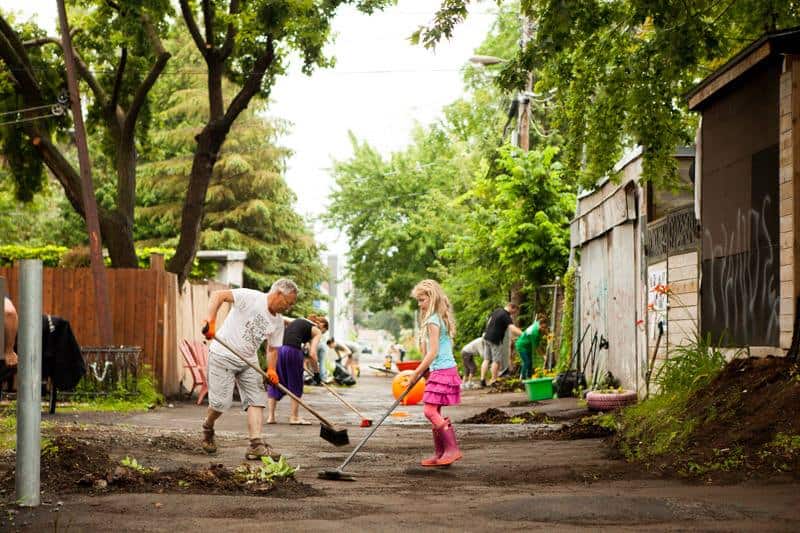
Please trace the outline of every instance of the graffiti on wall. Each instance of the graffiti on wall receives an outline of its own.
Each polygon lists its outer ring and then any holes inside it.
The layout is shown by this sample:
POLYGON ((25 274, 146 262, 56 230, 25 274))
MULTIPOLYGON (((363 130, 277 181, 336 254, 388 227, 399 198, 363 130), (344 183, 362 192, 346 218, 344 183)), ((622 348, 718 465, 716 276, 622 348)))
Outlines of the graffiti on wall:
POLYGON ((666 286, 668 282, 666 268, 660 269, 650 269, 648 273, 648 330, 650 339, 655 340, 658 332, 658 326, 659 322, 663 322, 664 332, 666 332, 667 320, 668 295, 666 291, 660 291, 656 288, 666 286))
POLYGON ((702 331, 711 333, 716 337, 724 335, 728 345, 777 345, 779 332, 779 243, 776 236, 777 208, 768 195, 763 198, 761 209, 738 209, 735 227, 729 228, 724 223, 715 241, 709 229, 704 230, 705 249, 711 252, 710 257, 704 258, 702 272, 702 331))

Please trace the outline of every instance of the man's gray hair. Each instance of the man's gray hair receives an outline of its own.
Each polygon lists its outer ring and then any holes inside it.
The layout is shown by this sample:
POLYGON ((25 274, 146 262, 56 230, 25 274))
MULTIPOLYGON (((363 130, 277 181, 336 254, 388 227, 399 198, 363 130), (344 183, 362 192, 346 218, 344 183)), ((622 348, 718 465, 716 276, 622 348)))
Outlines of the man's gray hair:
POLYGON ((298 294, 299 292, 298 286, 292 280, 285 278, 280 278, 271 285, 269 293, 281 292, 280 293, 285 295, 292 294, 298 294))

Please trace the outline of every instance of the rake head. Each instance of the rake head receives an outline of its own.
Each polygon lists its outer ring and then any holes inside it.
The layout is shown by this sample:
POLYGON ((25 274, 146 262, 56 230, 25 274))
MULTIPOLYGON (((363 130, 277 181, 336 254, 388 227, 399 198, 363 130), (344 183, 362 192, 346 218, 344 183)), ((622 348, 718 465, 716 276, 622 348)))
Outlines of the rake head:
POLYGON ((318 478, 322 479, 344 481, 356 481, 353 475, 345 472, 338 468, 336 469, 323 470, 318 473, 318 478))

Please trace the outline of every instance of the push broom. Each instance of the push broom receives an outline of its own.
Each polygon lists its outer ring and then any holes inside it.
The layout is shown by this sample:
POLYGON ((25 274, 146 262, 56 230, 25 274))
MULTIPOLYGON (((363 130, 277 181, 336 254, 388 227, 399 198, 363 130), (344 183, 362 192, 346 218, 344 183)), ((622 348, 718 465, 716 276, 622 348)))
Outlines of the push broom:
POLYGON ((351 410, 361 418, 360 427, 368 427, 372 426, 372 420, 366 417, 344 398, 340 395, 331 387, 322 381, 320 384, 329 392, 351 410))
POLYGON ((423 376, 420 376, 409 384, 405 391, 401 394, 366 436, 362 439, 340 466, 335 469, 331 469, 323 470, 318 473, 318 477, 322 479, 335 480, 352 481, 356 480, 353 475, 343 470, 360 450, 371 436, 372 436, 394 409, 404 400, 406 396, 423 376))
MULTIPOLYGON (((286 395, 298 403, 321 422, 320 431, 320 437, 336 446, 341 446, 349 444, 349 437, 346 429, 338 429, 329 421, 290 391, 281 383, 272 384, 286 395)), ((246 359, 217 336, 215 336, 214 340, 238 357, 254 370, 260 374, 263 378, 268 380, 267 374, 259 367, 246 359)))

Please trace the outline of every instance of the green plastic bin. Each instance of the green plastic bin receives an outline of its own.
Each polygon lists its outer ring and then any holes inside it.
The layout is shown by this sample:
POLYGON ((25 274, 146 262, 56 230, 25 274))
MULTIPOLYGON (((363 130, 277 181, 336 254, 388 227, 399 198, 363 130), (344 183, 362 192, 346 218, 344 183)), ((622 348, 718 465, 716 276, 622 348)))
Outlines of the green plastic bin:
POLYGON ((545 377, 541 378, 536 378, 524 380, 523 381, 530 401, 536 401, 549 399, 553 399, 553 378, 549 377, 545 377))

